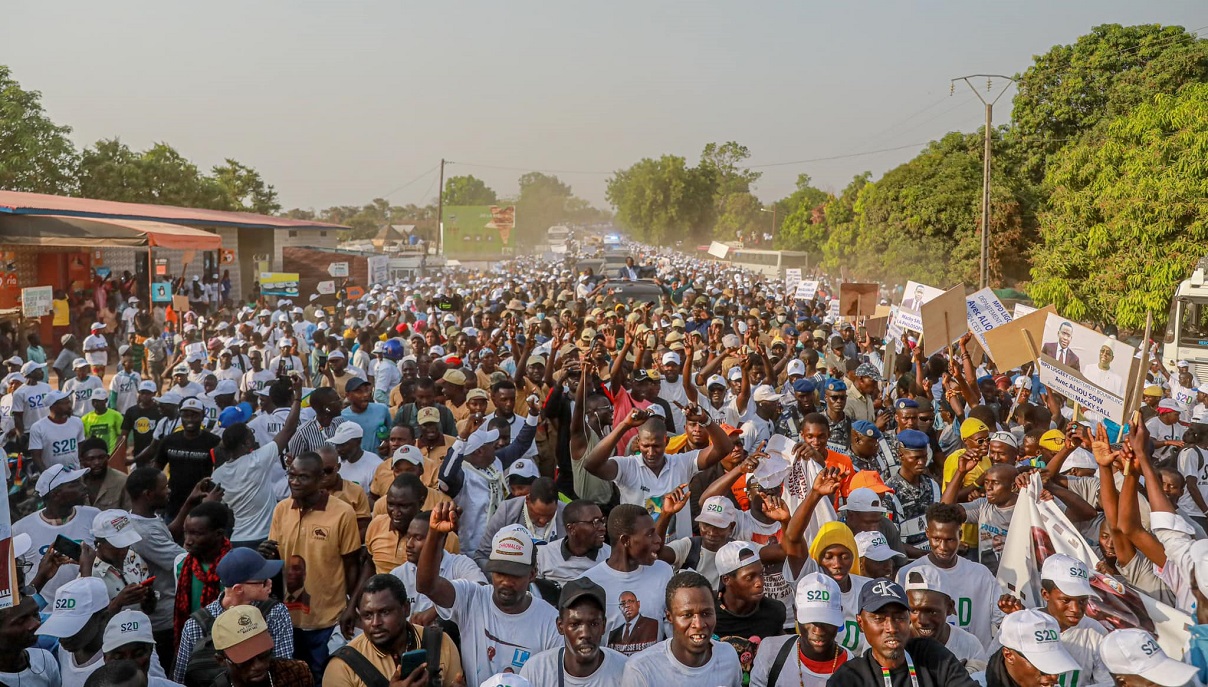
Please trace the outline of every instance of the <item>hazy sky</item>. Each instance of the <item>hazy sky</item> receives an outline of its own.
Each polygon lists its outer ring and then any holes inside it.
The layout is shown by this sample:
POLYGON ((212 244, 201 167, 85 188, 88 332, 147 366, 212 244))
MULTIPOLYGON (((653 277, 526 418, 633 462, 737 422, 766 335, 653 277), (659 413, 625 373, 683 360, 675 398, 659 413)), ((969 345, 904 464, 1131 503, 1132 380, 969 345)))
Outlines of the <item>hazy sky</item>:
MULTIPOLYGON (((396 205, 435 199, 438 159, 456 160, 447 174, 474 174, 504 194, 513 193, 523 170, 555 171, 581 195, 602 206, 607 175, 644 157, 675 153, 695 162, 705 142, 736 140, 750 147, 753 165, 833 157, 907 146, 890 152, 766 168, 755 193, 766 202, 790 193, 798 173, 808 172, 823 189, 839 190, 858 172, 870 169, 876 176, 915 155, 919 145, 953 130, 976 130, 984 110, 963 85, 949 98, 949 79, 977 71, 1013 75, 1054 44, 1071 42, 1098 23, 1175 23, 1192 30, 1208 26, 1205 0, 1085 0, 813 2, 728 1, 490 2, 371 0, 137 1, 7 0, 0 56, 24 87, 39 90, 52 119, 72 126, 78 146, 115 135, 137 149, 163 140, 206 168, 229 156, 255 167, 276 187, 285 208, 364 203, 386 194, 396 205)), ((1009 92, 996 111, 996 124, 1009 119, 1009 92)))

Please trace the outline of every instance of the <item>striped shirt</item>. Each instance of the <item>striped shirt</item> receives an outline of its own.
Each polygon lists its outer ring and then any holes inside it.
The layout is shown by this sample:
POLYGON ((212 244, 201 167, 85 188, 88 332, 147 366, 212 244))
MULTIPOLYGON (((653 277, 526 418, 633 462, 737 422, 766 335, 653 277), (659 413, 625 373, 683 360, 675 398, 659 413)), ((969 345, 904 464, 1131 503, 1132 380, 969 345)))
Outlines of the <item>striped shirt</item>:
POLYGON ((288 445, 287 453, 292 456, 297 456, 308 451, 316 451, 327 442, 329 438, 333 435, 338 427, 349 420, 337 415, 326 428, 322 427, 316 419, 307 422, 298 428, 288 445))

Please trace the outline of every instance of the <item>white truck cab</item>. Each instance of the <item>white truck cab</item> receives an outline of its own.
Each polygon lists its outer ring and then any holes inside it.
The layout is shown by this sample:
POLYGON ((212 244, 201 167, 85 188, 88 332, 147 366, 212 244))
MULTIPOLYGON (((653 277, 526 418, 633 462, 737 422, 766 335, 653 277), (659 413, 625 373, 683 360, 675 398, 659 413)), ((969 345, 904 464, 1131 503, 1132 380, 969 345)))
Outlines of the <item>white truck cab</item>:
POLYGON ((1163 349, 1163 365, 1173 373, 1177 360, 1187 360, 1193 373, 1199 380, 1208 380, 1208 273, 1208 257, 1200 259, 1191 277, 1180 283, 1171 304, 1163 349))

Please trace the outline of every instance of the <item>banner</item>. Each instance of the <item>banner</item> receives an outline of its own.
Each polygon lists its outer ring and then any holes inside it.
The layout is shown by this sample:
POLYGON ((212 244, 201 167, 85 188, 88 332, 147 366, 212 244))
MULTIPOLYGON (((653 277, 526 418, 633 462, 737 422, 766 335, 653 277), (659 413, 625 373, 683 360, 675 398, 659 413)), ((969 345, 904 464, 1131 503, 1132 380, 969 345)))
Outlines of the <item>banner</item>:
POLYGON ((384 284, 389 280, 389 258, 386 256, 373 256, 367 258, 368 282, 370 283, 365 286, 379 285, 384 284))
POLYGON ((828 312, 830 316, 836 318, 836 319, 840 317, 840 300, 837 298, 832 298, 830 302, 829 308, 828 312))
POLYGON ((150 294, 152 303, 171 303, 173 299, 172 287, 169 282, 153 282, 151 286, 150 294))
POLYGON ((727 255, 729 251, 729 246, 720 242, 712 241, 708 250, 708 254, 723 260, 727 255))
POLYGON ((796 287, 802 280, 802 272, 800 268, 787 268, 785 271, 785 287, 786 293, 793 292, 796 287))
POLYGON ((904 290, 901 306, 904 310, 920 311, 921 305, 944 293, 941 289, 912 281, 908 281, 904 290))
POLYGON ((36 287, 26 287, 21 290, 22 313, 25 318, 36 318, 51 314, 53 299, 53 286, 38 286, 36 287))
POLYGON ((1045 322, 1038 364, 1041 383, 1081 404, 1086 411, 1100 414, 1119 424, 1125 423, 1125 400, 1128 390, 1128 380, 1133 379, 1135 348, 1054 314, 1048 314, 1045 322))
POLYGON ((1040 490, 1039 476, 1033 472, 1029 485, 1020 492, 1000 555, 998 582, 1010 593, 1020 599, 1027 608, 1043 607, 1039 570, 1048 556, 1060 553, 1085 561, 1091 572, 1091 584, 1100 598, 1087 600, 1086 616, 1102 624, 1106 631, 1125 628, 1140 628, 1154 634, 1165 652, 1176 659, 1184 654, 1189 638, 1187 627, 1195 622, 1186 613, 1161 603, 1114 578, 1094 572, 1099 559, 1078 531, 1053 501, 1037 501, 1036 496, 1040 490))
POLYGON ((879 284, 873 283, 841 283, 840 288, 840 312, 843 317, 852 318, 872 316, 875 312, 879 294, 879 284))
POLYGON ((496 256, 507 253, 514 247, 510 239, 515 226, 516 217, 515 206, 484 206, 445 206, 442 214, 443 250, 447 256, 472 257, 477 255, 496 256))
POLYGON ((292 298, 298 297, 299 273, 260 272, 260 279, 261 294, 265 295, 282 296, 292 298))
POLYGON ((797 284, 794 298, 798 300, 812 300, 816 296, 819 285, 819 281, 810 280, 808 281, 802 281, 797 284))
POLYGON ((966 297, 968 327, 984 350, 989 350, 985 340, 985 332, 1011 321, 1012 317, 991 289, 988 287, 966 297))

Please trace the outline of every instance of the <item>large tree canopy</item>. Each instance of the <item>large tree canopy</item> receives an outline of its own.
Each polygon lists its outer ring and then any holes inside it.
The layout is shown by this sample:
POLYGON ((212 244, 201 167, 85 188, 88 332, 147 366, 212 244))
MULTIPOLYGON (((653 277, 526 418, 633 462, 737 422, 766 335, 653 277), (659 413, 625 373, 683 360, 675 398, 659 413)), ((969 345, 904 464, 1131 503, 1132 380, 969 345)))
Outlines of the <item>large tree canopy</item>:
POLYGON ((37 91, 25 90, 12 78, 9 68, 0 64, 0 187, 9 190, 56 194, 69 194, 75 189, 76 150, 69 137, 72 128, 55 124, 46 114, 41 104, 41 94, 37 91))
POLYGON ((1040 303, 1054 303, 1065 316, 1077 319, 1115 322, 1124 329, 1143 326, 1147 310, 1162 320, 1177 283, 1188 276, 1197 259, 1208 253, 1208 160, 1208 83, 1187 86, 1175 95, 1161 96, 1106 124, 1098 134, 1062 151, 1051 166, 1045 183, 1053 189, 1049 209, 1039 217, 1044 246, 1036 253, 1031 294, 1040 303))
POLYGON ((451 206, 479 206, 495 204, 498 200, 496 193, 481 180, 471 175, 466 176, 454 176, 445 180, 443 204, 451 206))
POLYGON ((711 171, 696 167, 688 167, 684 157, 665 155, 658 159, 645 158, 626 169, 616 172, 607 182, 607 198, 616 210, 617 220, 639 238, 659 245, 671 245, 680 240, 699 240, 711 235, 716 217, 715 199, 717 188, 717 176, 711 171))

